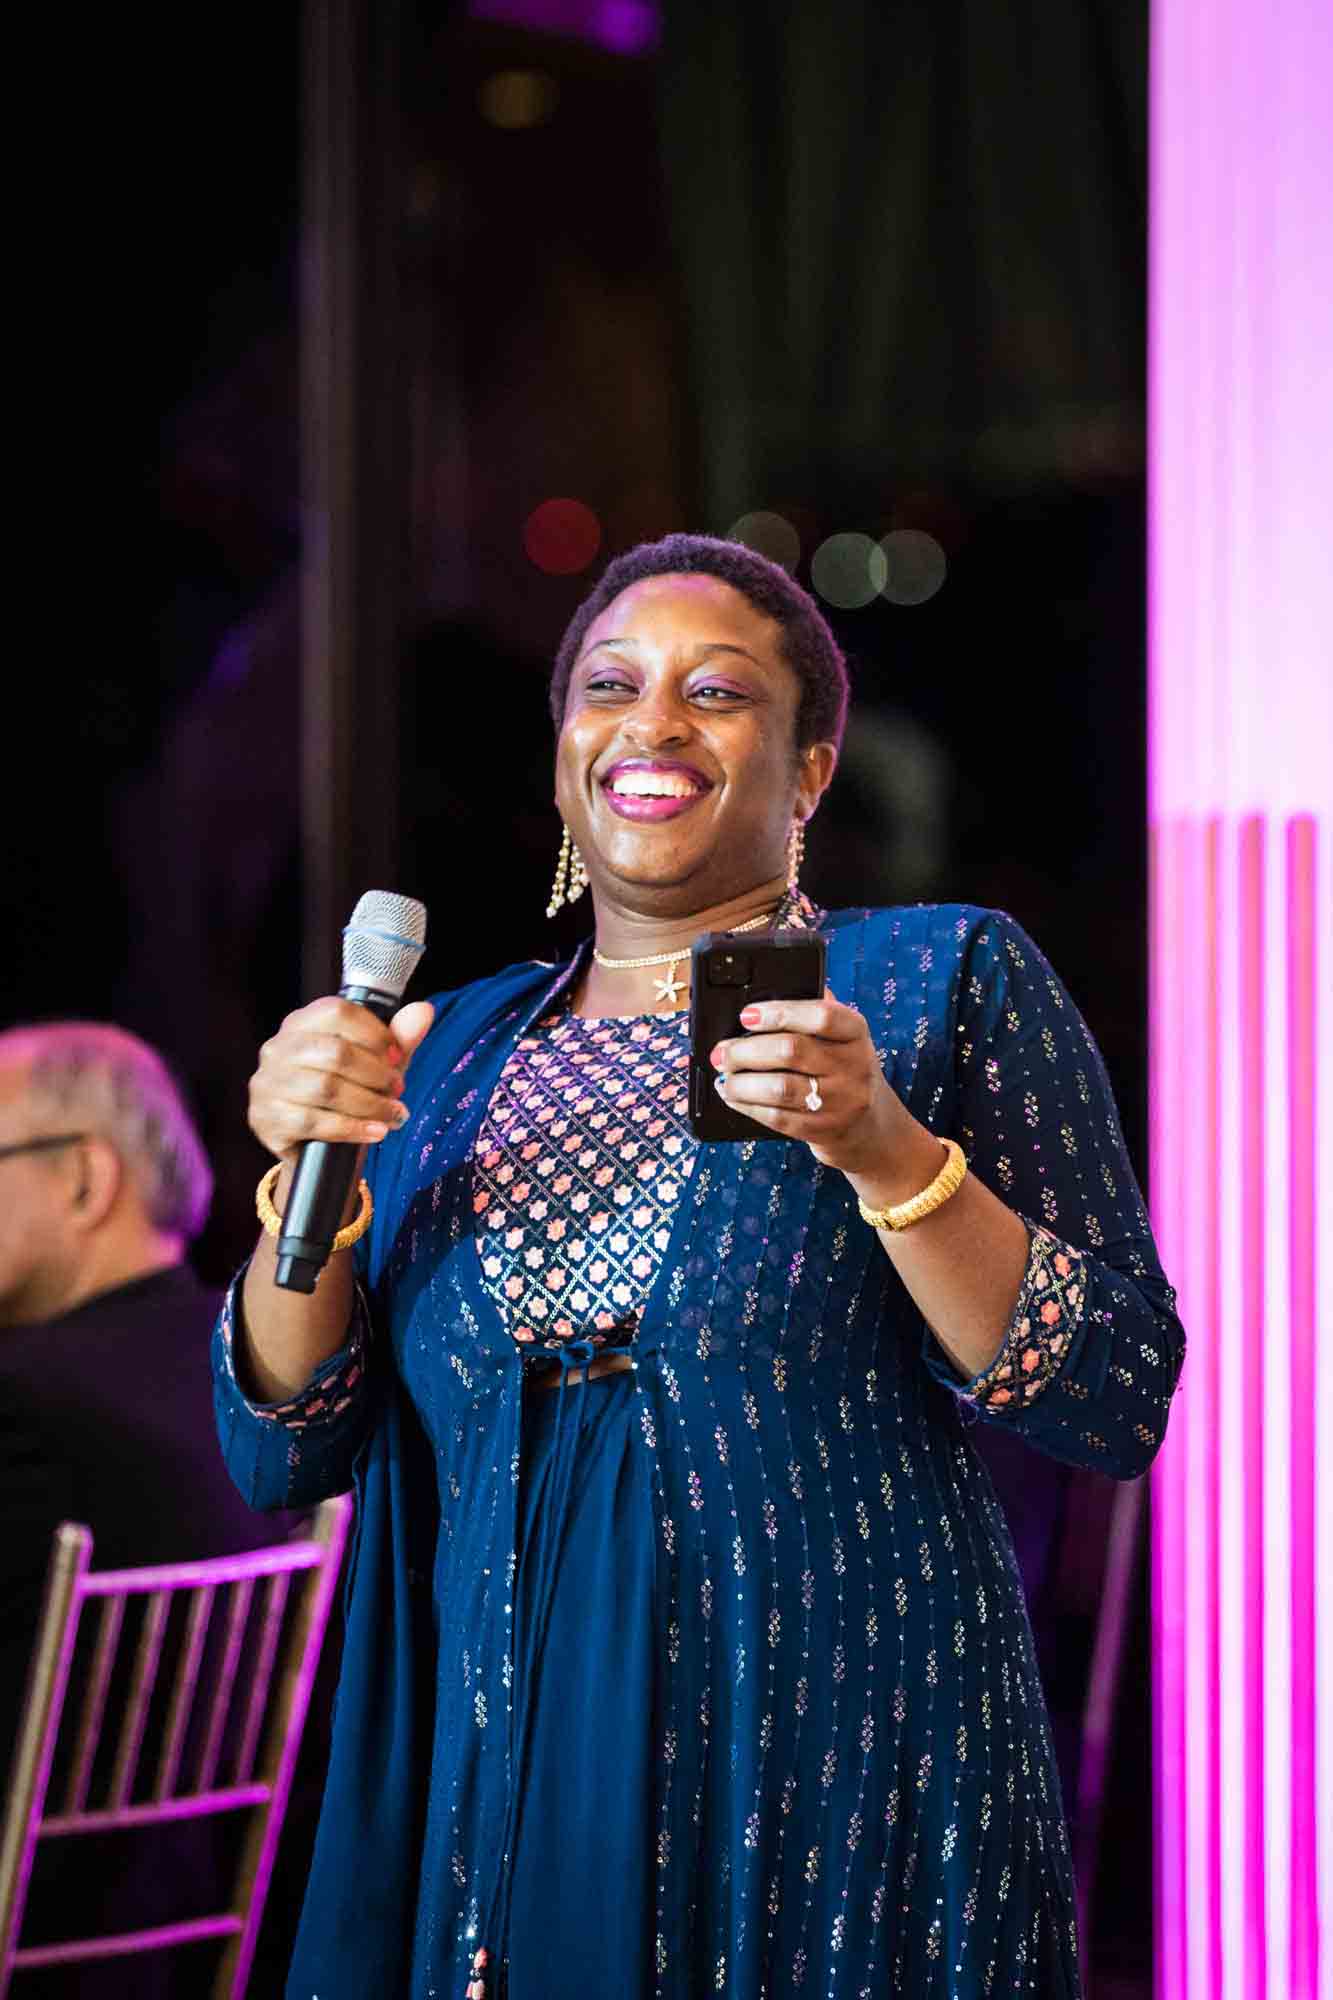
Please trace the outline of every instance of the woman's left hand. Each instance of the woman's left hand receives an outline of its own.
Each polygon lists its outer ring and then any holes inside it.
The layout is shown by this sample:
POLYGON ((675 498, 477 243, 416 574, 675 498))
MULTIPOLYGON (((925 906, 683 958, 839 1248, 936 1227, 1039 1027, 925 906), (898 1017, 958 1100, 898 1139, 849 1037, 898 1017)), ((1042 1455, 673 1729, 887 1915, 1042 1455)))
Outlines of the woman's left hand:
POLYGON ((772 1000, 747 1007, 741 1017, 745 1035, 718 1043, 711 1056, 725 1101, 780 1135, 807 1142, 818 1161, 852 1176, 872 1173, 897 1154, 909 1136, 922 1130, 886 1081, 863 1015, 840 1002, 826 989, 823 1000, 772 1000))

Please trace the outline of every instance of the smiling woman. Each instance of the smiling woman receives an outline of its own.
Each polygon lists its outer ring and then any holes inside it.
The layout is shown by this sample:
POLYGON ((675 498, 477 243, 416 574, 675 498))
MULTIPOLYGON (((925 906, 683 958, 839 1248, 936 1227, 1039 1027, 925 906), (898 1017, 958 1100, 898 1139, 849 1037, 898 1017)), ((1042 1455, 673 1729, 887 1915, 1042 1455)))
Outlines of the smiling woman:
MULTIPOLYGON (((600 944, 618 956, 690 940, 701 927, 721 929, 777 907, 786 874, 786 851, 791 827, 810 818, 833 770, 835 742, 796 743, 800 686, 782 651, 782 628, 731 585, 715 577, 667 572, 633 581, 590 624, 568 678, 557 755, 557 801, 593 884, 600 944)), ((582 1011, 596 1011, 606 997, 595 980, 582 1011)), ((634 984, 621 983, 617 1000, 638 998, 634 984)))
POLYGON ((352 2000, 369 1990, 523 2000, 673 2000, 843 1988, 980 2000, 1003 1987, 1065 1997, 1080 1992, 1067 1840, 1013 1548, 962 1417, 1006 1425, 1056 1457, 1135 1477, 1159 1445, 1184 1345, 1096 1051, 1069 997, 1032 942, 1003 914, 961 905, 822 913, 798 889, 800 842, 836 766, 847 692, 841 656, 814 604, 781 569, 738 545, 679 535, 613 562, 572 623, 555 661, 556 797, 566 830, 554 902, 587 879, 595 932, 561 968, 523 964, 380 1022, 334 998, 300 1009, 265 1047, 251 1089, 251 1127, 284 1166, 307 1137, 365 1144, 376 1212, 368 1237, 332 1261, 313 1300, 274 1290, 268 1235, 223 1312, 216 1352, 221 1437, 239 1485, 255 1505, 299 1504, 356 1482, 361 1524, 324 1816, 289 1993, 352 2000), (773 1142, 702 1145, 686 1117, 686 975, 697 934, 771 926, 823 932, 830 984, 821 999, 756 1004, 712 1054, 720 1088, 773 1142))

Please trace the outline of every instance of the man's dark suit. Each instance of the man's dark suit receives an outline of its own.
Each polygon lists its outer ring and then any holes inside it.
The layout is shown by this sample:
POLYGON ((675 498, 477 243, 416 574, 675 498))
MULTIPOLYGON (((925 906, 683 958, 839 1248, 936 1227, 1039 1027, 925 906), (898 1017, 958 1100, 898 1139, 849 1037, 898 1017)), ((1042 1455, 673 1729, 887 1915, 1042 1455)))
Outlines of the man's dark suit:
POLYGON ((5 1769, 40 1607, 53 1530, 64 1519, 92 1527, 96 1568, 161 1562, 243 1551, 282 1538, 282 1521, 249 1510, 230 1481, 216 1446, 207 1347, 220 1299, 180 1265, 101 1294, 59 1321, 0 1329, 0 1705, 5 1769))
MULTIPOLYGON (((238 1552, 282 1539, 286 1519, 252 1512, 240 1499, 224 1468, 215 1437, 208 1358, 209 1337, 220 1301, 183 1266, 143 1278, 92 1299, 59 1321, 0 1330, 0 1771, 8 1771, 54 1529, 62 1519, 87 1523, 94 1535, 93 1567, 102 1569, 238 1552)), ((60 1992, 166 1992, 166 1961, 122 1960, 60 1992)), ((76 1842, 51 1843, 51 1862, 59 1872, 54 1849, 76 1846, 91 1858, 88 1835, 76 1842)), ((170 1860, 183 1862, 190 1838, 174 1835, 170 1860)), ((130 1865, 136 1879, 162 1873, 158 1862, 130 1865)), ((194 1839, 207 1873, 207 1833, 194 1839)), ((108 1848, 105 1871, 119 1868, 108 1848)))

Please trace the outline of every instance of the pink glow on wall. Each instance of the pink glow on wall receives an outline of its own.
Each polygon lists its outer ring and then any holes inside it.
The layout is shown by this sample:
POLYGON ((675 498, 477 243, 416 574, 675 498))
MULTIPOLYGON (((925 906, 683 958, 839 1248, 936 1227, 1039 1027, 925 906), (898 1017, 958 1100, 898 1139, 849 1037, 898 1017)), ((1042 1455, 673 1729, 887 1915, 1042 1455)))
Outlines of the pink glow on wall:
POLYGON ((661 21, 659 0, 469 0, 467 12, 474 18, 523 28, 531 31, 590 42, 621 56, 642 56, 651 53, 660 39, 661 21))
POLYGON ((1182 1390, 1153 1480, 1158 1878, 1158 2000, 1333 2000, 1333 1384, 1333 115, 1333 19, 1324 0, 1153 0, 1150 360, 1150 803, 1152 823, 1152 1188, 1156 1227, 1192 1339, 1182 1390))

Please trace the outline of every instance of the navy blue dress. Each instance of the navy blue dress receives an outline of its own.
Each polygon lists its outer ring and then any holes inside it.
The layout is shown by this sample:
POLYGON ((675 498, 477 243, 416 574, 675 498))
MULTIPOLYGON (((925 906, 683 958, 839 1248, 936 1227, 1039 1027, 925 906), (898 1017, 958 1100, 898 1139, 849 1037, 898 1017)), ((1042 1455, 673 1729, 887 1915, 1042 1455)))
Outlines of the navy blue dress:
POLYGON ((216 1366, 221 1437, 241 1492, 258 1504, 300 1504, 355 1480, 360 1507, 328 1788, 289 1992, 297 2000, 508 1992, 511 1999, 901 1994, 956 2000, 1079 1992, 1068 1845, 1026 1616, 1007 1528, 967 1433, 976 1420, 1008 1425, 1054 1456, 1128 1478, 1145 1470, 1162 1436, 1184 1344, 1095 1049, 1067 993, 1018 926, 992 911, 935 907, 837 914, 825 920, 833 992, 863 1011, 890 1081, 921 1121, 962 1141, 973 1169, 1030 1224, 1030 1265, 1003 1348, 981 1377, 959 1382, 838 1176, 796 1144, 684 1147, 672 1154, 671 1052, 612 1036, 561 1134, 558 1108, 521 1140, 495 1116, 576 968, 520 967, 444 998, 411 1072, 412 1121, 374 1155, 376 1216, 361 1259, 366 1293, 346 1345, 289 1404, 250 1404, 231 1364, 235 1303, 220 1321, 216 1366), (533 1374, 583 1359, 595 1341, 626 1347, 633 1369, 560 1390, 535 1387, 533 1374), (654 1092, 666 1114, 655 1137, 607 1137, 654 1092), (528 1145, 532 1184, 520 1198, 513 1175, 528 1145))

